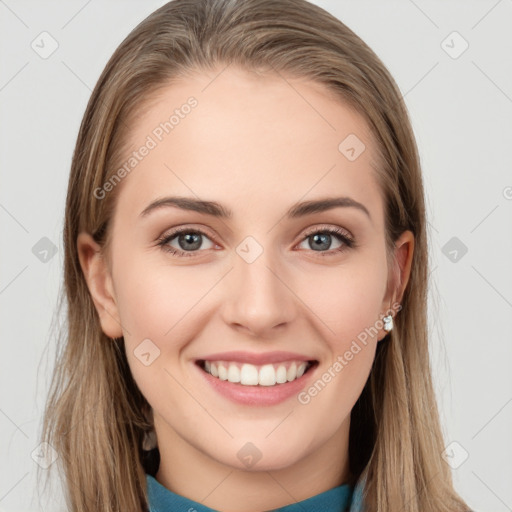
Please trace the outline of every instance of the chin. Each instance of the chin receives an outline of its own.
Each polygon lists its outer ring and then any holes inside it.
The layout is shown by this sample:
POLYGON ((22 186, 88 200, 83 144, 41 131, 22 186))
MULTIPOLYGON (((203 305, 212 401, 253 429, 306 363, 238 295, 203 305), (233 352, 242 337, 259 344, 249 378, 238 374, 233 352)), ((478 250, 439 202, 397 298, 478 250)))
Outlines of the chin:
POLYGON ((278 448, 273 443, 256 441, 254 442, 246 441, 239 449, 238 446, 234 457, 230 454, 226 458, 226 453, 220 454, 211 454, 211 456, 220 463, 234 468, 235 469, 249 472, 270 471, 275 471, 285 469, 295 464, 307 454, 300 451, 299 447, 287 445, 285 448, 287 452, 279 452, 278 448))

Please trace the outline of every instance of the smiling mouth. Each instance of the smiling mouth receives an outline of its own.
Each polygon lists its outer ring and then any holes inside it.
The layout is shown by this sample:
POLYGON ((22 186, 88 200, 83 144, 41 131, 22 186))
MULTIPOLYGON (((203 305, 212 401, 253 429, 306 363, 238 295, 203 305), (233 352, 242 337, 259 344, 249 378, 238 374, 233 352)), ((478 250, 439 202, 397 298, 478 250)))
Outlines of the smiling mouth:
POLYGON ((279 363, 258 365, 228 361, 213 361, 199 360, 195 362, 202 370, 215 378, 244 386, 276 386, 297 380, 313 368, 318 365, 318 361, 314 360, 308 361, 293 360, 279 363))

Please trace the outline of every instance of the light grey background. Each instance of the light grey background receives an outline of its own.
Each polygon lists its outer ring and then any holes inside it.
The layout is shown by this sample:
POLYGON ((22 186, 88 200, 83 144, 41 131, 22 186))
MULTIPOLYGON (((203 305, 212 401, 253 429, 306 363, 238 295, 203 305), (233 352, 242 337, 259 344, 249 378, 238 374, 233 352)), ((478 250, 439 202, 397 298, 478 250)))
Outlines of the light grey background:
MULTIPOLYGON (((445 459, 458 468, 452 470, 457 489, 475 511, 512 511, 512 332, 512 0, 472 1, 353 1, 317 0, 317 4, 334 14, 366 41, 383 60, 398 83, 410 111, 422 159, 429 218, 432 263, 429 319, 432 333, 431 348, 436 387, 448 449, 445 459)), ((69 166, 79 124, 92 89, 109 56, 131 29, 163 1, 71 1, 49 2, 0 0, 0 170, 1 174, 0 205, 1 232, 0 301, 2 356, 0 360, 0 511, 65 510, 56 504, 41 504, 36 491, 36 464, 30 455, 37 448, 41 417, 51 369, 54 341, 50 328, 61 280, 63 258, 61 232, 69 166), (53 257, 36 245, 46 236, 58 250, 53 257), (59 46, 50 56, 40 54, 51 50, 54 39, 59 46)))

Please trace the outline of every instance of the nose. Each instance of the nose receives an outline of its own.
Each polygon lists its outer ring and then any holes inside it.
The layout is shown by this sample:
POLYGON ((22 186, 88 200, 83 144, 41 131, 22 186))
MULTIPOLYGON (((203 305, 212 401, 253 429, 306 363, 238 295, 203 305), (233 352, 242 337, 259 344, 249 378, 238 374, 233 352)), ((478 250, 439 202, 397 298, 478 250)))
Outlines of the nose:
POLYGON ((270 251, 265 251, 254 261, 250 263, 237 255, 234 260, 234 267, 225 281, 223 311, 224 321, 232 327, 259 338, 268 338, 274 335, 277 328, 283 329, 285 325, 290 324, 298 313, 297 298, 293 291, 293 286, 287 273, 270 251))

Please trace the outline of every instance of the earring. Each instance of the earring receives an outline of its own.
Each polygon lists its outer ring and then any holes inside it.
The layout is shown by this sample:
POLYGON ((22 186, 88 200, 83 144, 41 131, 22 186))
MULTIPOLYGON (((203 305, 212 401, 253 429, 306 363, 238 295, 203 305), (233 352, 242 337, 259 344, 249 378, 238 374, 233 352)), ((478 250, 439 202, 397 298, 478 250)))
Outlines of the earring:
POLYGON ((384 325, 383 327, 385 331, 389 332, 390 331, 393 329, 393 317, 390 315, 386 315, 388 316, 383 317, 384 325))

